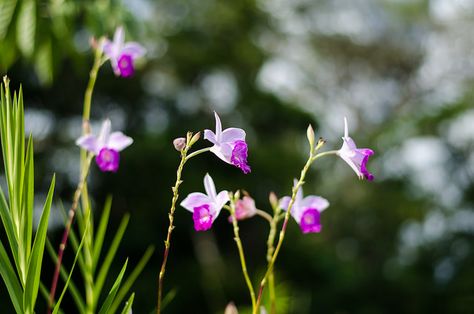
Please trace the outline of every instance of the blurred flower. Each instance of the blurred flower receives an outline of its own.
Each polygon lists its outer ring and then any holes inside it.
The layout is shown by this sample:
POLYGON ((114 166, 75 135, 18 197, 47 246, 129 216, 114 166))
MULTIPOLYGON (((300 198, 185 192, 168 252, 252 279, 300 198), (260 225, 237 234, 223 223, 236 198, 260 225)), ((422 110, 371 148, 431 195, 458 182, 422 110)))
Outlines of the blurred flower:
POLYGON ((84 149, 93 153, 96 157, 96 162, 102 172, 109 171, 116 172, 119 166, 119 152, 133 143, 133 139, 125 135, 121 132, 115 132, 111 133, 111 123, 109 119, 106 119, 103 123, 98 137, 92 134, 82 135, 76 142, 76 144, 84 149))
MULTIPOLYGON (((237 220, 241 220, 249 218, 253 216, 257 213, 257 208, 256 208, 254 199, 249 196, 244 196, 243 198, 236 201, 235 206, 235 215, 237 220)), ((228 221, 232 222, 232 216, 230 216, 228 221)))
MULTIPOLYGON (((294 203, 291 210, 291 214, 296 221, 300 226, 303 233, 309 233, 320 232, 322 227, 320 220, 320 213, 324 210, 329 206, 329 202, 325 199, 321 197, 312 195, 307 197, 303 198, 303 192, 301 187, 297 192, 294 203)), ((280 201, 280 207, 287 211, 291 198, 290 196, 284 196, 280 201)), ((298 181, 295 179, 294 182, 295 187, 298 181)))
POLYGON ((105 55, 110 59, 112 67, 116 76, 129 77, 133 75, 134 71, 134 60, 143 56, 146 52, 145 48, 136 42, 124 42, 124 31, 122 27, 118 27, 115 32, 113 41, 106 39, 102 47, 105 55))
POLYGON ((360 179, 366 178, 367 180, 372 181, 375 177, 367 170, 366 166, 368 161, 368 158, 374 154, 373 150, 366 148, 362 148, 358 149, 355 143, 352 139, 348 134, 348 127, 347 120, 348 119, 344 118, 344 131, 343 144, 339 151, 338 150, 338 155, 354 170, 360 179))
POLYGON ((239 168, 246 174, 250 173, 251 169, 247 163, 248 151, 247 143, 245 141, 246 132, 239 128, 228 128, 222 131, 222 127, 220 119, 215 111, 216 131, 215 133, 207 129, 204 132, 204 138, 205 138, 215 145, 211 148, 211 151, 222 160, 239 168))
POLYGON ((196 231, 204 231, 210 229, 213 223, 218 216, 222 208, 229 200, 228 191, 222 191, 217 194, 214 183, 209 174, 206 174, 204 178, 204 185, 206 194, 197 192, 189 194, 181 203, 181 206, 193 213, 194 227, 196 231))

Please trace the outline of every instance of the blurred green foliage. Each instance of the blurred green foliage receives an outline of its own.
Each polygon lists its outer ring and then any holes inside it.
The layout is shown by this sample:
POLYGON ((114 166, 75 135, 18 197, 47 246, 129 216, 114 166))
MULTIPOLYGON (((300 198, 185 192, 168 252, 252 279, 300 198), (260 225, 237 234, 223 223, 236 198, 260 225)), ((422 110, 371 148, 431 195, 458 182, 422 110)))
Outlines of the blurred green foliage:
MULTIPOLYGON (((209 171, 219 189, 246 189, 256 200, 258 208, 266 210, 269 191, 275 191, 280 197, 289 194, 292 181, 303 165, 306 156, 305 129, 310 122, 318 135, 328 140, 327 149, 339 149, 343 115, 349 118, 352 136, 361 147, 371 147, 377 153, 368 166, 377 179, 371 183, 358 181, 347 165, 334 158, 317 161, 308 177, 304 193, 322 195, 332 203, 323 216, 323 233, 303 236, 293 220, 276 267, 278 288, 289 313, 471 313, 474 306, 474 208, 474 137, 472 37, 468 31, 474 26, 473 1, 426 0, 420 1, 369 0, 353 1, 266 0, 224 1, 207 0, 145 1, 9 1, 0 2, 0 71, 9 73, 13 84, 24 84, 26 109, 31 113, 25 125, 34 133, 38 185, 47 190, 46 180, 52 172, 57 172, 57 191, 63 200, 69 200, 77 179, 75 137, 79 136, 82 99, 92 58, 88 45, 89 36, 111 35, 118 24, 127 26, 127 40, 141 41, 148 49, 146 64, 140 65, 134 78, 126 80, 114 77, 108 63, 101 69, 94 98, 92 117, 98 122, 107 115, 136 141, 123 155, 120 172, 113 174, 92 173, 90 191, 99 204, 111 193, 114 197, 110 223, 115 226, 126 211, 132 215, 120 254, 135 264, 148 245, 155 244, 157 252, 135 285, 134 313, 149 313, 153 307, 162 246, 178 156, 171 143, 175 137, 214 126, 212 111, 217 109, 225 126, 239 126, 247 131, 252 172, 248 177, 209 154, 195 159, 185 168, 181 197, 201 189, 203 176, 209 171), (26 37, 34 35, 34 43, 26 37)), ((231 299, 242 311, 249 303, 229 223, 221 216, 209 233, 194 233, 190 214, 179 208, 165 287, 177 293, 164 312, 185 313, 192 306, 195 313, 219 313, 231 299)), ((255 280, 264 272, 266 223, 254 219, 241 223, 241 235, 248 259, 249 272, 255 280)), ((59 237, 62 229, 52 227, 50 235, 59 237)), ((111 265, 118 274, 121 265, 111 265)))

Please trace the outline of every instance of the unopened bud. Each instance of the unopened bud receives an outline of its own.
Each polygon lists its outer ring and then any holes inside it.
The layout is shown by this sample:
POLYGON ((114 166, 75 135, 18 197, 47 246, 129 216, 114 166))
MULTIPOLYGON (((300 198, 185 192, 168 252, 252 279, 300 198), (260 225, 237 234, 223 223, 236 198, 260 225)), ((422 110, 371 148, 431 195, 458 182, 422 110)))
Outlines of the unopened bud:
POLYGON ((315 137, 314 131, 311 125, 309 125, 307 129, 307 136, 309 143, 311 147, 314 147, 314 143, 315 137))
POLYGON ((224 314, 238 314, 238 311, 234 303, 232 302, 231 302, 226 306, 224 314))
POLYGON ((199 132, 195 134, 191 139, 189 145, 190 146, 197 142, 199 140, 200 136, 201 133, 199 132))
POLYGON ((278 206, 278 199, 275 193, 274 192, 270 192, 269 197, 269 201, 273 209, 276 209, 278 206))
POLYGON ((186 146, 186 139, 184 137, 180 137, 173 140, 173 144, 176 150, 178 151, 182 151, 186 146))
POLYGON ((316 149, 318 149, 322 147, 326 142, 326 140, 324 140, 324 139, 320 137, 318 141, 316 149))

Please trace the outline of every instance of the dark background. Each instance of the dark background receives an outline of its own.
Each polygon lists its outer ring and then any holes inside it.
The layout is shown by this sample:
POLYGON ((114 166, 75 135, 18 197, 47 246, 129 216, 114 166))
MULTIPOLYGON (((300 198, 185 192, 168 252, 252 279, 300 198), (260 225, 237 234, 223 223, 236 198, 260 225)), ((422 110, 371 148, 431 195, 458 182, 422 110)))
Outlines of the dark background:
MULTIPOLYGON (((344 116, 348 117, 351 135, 360 147, 371 147, 375 152, 368 166, 375 176, 374 182, 359 181, 350 168, 336 156, 318 160, 309 171, 305 192, 324 196, 332 204, 322 216, 323 232, 304 236, 292 219, 276 268, 277 289, 281 312, 296 313, 474 313, 474 110, 472 106, 474 91, 474 0, 335 0, 321 1, 299 0, 227 0, 123 1, 17 0, 10 20, 4 6, 15 1, 1 0, 0 29, 0 74, 8 74, 14 87, 24 86, 27 132, 32 132, 35 141, 38 211, 53 173, 57 175, 56 203, 49 236, 57 244, 62 231, 59 201, 68 206, 78 179, 79 150, 73 143, 80 133, 83 96, 93 58, 88 44, 90 36, 112 36, 116 26, 125 25, 128 40, 139 41, 149 49, 146 58, 139 62, 136 74, 132 79, 115 78, 108 62, 101 68, 93 99, 92 118, 95 131, 105 117, 111 117, 113 126, 136 139, 133 145, 123 152, 120 170, 115 174, 103 174, 94 167, 90 179, 90 190, 98 215, 107 195, 114 195, 110 225, 113 231, 126 211, 131 214, 131 221, 111 273, 117 274, 126 256, 134 265, 149 245, 156 245, 155 254, 133 288, 136 294, 133 313, 150 313, 156 304, 156 282, 168 223, 167 216, 179 155, 172 146, 172 140, 190 131, 214 128, 213 110, 219 111, 224 127, 236 126, 246 130, 252 174, 246 175, 209 153, 196 158, 186 165, 180 200, 192 191, 203 191, 202 178, 209 171, 219 190, 245 189, 254 197, 259 208, 269 211, 268 194, 272 190, 280 197, 289 194, 293 178, 298 176, 307 156, 305 129, 309 123, 327 141, 326 150, 340 148, 344 116)), ((224 211, 209 232, 195 233, 190 214, 179 206, 165 284, 166 292, 175 289, 176 296, 164 312, 170 313, 221 313, 229 301, 234 301, 241 310, 250 305, 231 229, 224 211)), ((252 278, 256 284, 265 269, 267 224, 256 218, 241 223, 241 233, 252 278)), ((10 313, 11 309, 5 287, 0 285, 1 313, 10 313)), ((46 257, 44 281, 49 283, 53 265, 46 257)), ((68 298, 65 305, 68 313, 75 313, 68 298)), ((200 141, 196 147, 205 147, 208 143, 200 141)), ((44 312, 40 301, 37 312, 44 312)))

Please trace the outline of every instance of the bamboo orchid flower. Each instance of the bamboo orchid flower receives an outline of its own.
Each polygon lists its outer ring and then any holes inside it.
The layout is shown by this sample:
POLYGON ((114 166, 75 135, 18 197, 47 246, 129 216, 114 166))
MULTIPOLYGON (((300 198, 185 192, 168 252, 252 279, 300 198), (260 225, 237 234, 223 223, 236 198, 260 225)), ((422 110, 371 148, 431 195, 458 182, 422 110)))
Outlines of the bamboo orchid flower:
MULTIPOLYGON (((291 214, 296 221, 300 226, 303 233, 316 233, 320 232, 322 228, 320 220, 320 213, 326 209, 329 205, 329 202, 325 199, 321 197, 312 195, 303 198, 303 193, 302 188, 299 188, 296 195, 295 200, 291 209, 291 214)), ((280 201, 280 207, 284 210, 288 210, 288 207, 291 200, 291 196, 284 196, 280 201)), ((294 181, 294 187, 297 183, 297 180, 294 181)))
POLYGON ((366 148, 357 148, 356 144, 348 134, 348 127, 347 120, 348 119, 344 118, 344 131, 343 144, 337 153, 349 166, 353 169, 360 179, 366 179, 372 181, 374 177, 367 169, 366 165, 370 156, 374 154, 373 150, 366 148))
POLYGON ((222 160, 239 168, 246 174, 250 173, 251 169, 247 162, 248 152, 248 147, 245 141, 246 134, 244 130, 239 128, 228 128, 222 131, 222 125, 219 116, 215 112, 216 128, 215 133, 207 128, 204 132, 204 138, 214 144, 211 149, 214 154, 222 160))
POLYGON ((82 135, 76 142, 76 144, 84 149, 93 153, 96 157, 96 162, 101 171, 105 172, 109 171, 114 172, 118 171, 120 157, 119 152, 133 143, 133 139, 125 135, 121 132, 111 132, 111 123, 109 119, 106 119, 103 123, 98 137, 92 134, 82 135))
POLYGON ((213 180, 209 174, 206 174, 204 178, 204 185, 206 194, 198 192, 189 194, 181 203, 181 206, 193 213, 194 227, 196 231, 204 231, 210 229, 213 223, 218 216, 222 208, 229 200, 228 191, 222 191, 216 194, 216 189, 213 180))
POLYGON ((124 42, 124 31, 122 27, 118 27, 115 32, 113 41, 106 39, 103 45, 103 49, 104 53, 110 60, 113 69, 116 76, 127 77, 131 77, 134 73, 134 60, 143 56, 146 52, 145 48, 136 42, 124 42))

